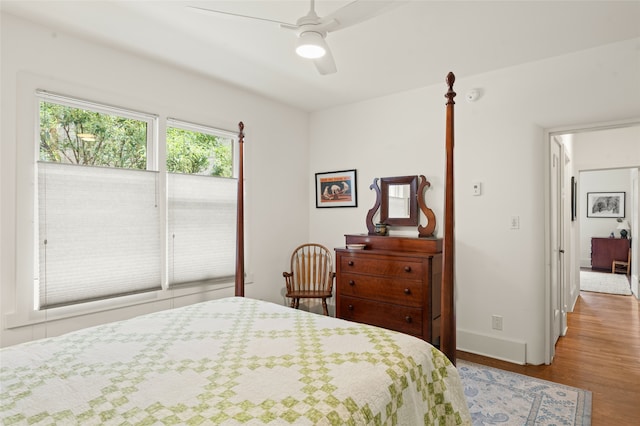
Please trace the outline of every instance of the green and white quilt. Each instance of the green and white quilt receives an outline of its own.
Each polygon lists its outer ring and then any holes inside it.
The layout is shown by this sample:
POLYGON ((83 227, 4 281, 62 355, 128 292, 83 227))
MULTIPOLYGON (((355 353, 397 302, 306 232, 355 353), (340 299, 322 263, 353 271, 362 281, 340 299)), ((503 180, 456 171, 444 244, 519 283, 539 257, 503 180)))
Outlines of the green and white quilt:
POLYGON ((425 342, 414 337, 379 328, 309 313, 262 301, 234 297, 205 302, 2 349, 0 353, 0 423, 7 425, 126 425, 205 424, 334 425, 447 425, 472 424, 458 373, 443 354, 425 342))

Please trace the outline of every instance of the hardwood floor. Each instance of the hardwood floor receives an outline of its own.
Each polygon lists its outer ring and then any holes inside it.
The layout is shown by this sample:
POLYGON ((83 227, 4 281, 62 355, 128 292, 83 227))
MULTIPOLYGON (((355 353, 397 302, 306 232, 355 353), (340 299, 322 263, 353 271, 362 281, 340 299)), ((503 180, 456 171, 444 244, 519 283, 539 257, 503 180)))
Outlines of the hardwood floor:
POLYGON ((459 351, 457 353, 458 358, 542 379, 592 391, 592 426, 625 425, 638 425, 640 421, 640 316, 639 301, 633 296, 623 296, 586 292, 581 292, 573 313, 568 314, 568 331, 566 336, 560 338, 556 345, 556 352, 552 364, 539 366, 527 365, 523 366, 459 351))

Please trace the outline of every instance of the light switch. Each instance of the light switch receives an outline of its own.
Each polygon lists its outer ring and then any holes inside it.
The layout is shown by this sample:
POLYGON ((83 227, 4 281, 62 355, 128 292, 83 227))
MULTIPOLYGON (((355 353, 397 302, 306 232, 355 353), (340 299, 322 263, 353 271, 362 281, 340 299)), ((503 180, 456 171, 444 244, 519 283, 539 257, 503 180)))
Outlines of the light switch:
POLYGON ((511 216, 510 227, 511 230, 519 229, 520 225, 520 223, 519 216, 511 216))
POLYGON ((472 185, 472 193, 474 196, 478 196, 481 195, 481 183, 479 182, 474 182, 472 185))

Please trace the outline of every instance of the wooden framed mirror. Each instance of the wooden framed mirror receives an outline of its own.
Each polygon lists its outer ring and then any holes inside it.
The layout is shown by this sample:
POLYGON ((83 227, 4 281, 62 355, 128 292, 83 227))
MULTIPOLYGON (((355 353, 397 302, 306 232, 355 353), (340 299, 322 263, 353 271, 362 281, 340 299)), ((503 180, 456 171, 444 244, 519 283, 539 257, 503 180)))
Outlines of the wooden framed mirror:
POLYGON ((379 222, 387 225, 406 226, 412 226, 417 225, 419 237, 432 237, 436 226, 436 219, 434 213, 426 204, 424 198, 424 191, 431 186, 424 176, 409 176, 382 178, 375 178, 369 188, 376 192, 376 200, 374 205, 369 211, 366 218, 366 223, 369 235, 378 235, 374 221, 376 214, 380 210, 379 222), (426 218, 426 226, 420 225, 419 208, 426 218))
POLYGON ((418 176, 401 176, 399 177, 389 177, 381 178, 381 201, 380 222, 388 225, 409 226, 414 226, 419 224, 417 197, 418 176))

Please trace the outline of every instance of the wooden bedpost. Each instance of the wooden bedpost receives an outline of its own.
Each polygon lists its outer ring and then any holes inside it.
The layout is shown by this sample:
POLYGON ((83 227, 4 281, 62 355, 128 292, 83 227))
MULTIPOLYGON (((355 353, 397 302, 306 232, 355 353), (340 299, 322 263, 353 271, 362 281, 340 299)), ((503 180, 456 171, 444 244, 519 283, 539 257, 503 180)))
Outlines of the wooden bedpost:
POLYGON ((455 79, 454 73, 450 72, 445 79, 449 89, 445 95, 447 99, 446 108, 446 157, 444 223, 444 236, 442 258, 443 265, 442 276, 441 307, 441 342, 440 349, 455 366, 456 360, 456 331, 454 301, 454 107, 455 103, 453 99, 457 94, 452 90, 455 79))
POLYGON ((244 215, 244 180, 243 161, 244 135, 243 130, 245 125, 240 121, 238 138, 239 146, 238 162, 239 166, 238 173, 237 198, 237 220, 236 224, 237 230, 236 255, 235 290, 235 296, 244 297, 244 215))

